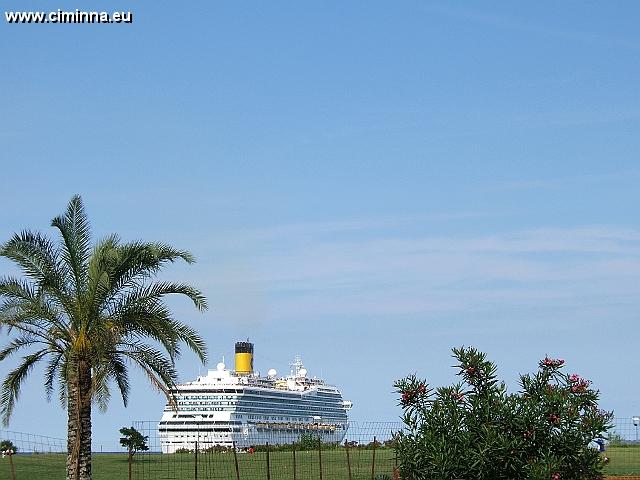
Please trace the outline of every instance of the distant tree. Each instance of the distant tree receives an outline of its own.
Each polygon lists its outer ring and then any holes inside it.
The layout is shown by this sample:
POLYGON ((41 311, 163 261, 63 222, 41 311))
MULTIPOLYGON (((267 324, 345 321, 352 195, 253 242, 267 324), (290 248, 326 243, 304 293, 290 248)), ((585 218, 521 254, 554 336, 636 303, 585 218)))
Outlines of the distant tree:
POLYGON ((4 440, 0 442, 0 452, 3 459, 6 456, 8 456, 9 465, 10 469, 10 477, 12 480, 16 480, 15 466, 13 462, 13 456, 17 451, 17 449, 13 443, 9 440, 4 440))
POLYGON ((120 444, 127 449, 130 456, 133 456, 136 452, 141 451, 148 451, 149 449, 147 444, 148 436, 144 436, 137 430, 133 427, 124 427, 119 430, 119 433, 124 436, 120 438, 120 444))
POLYGON ((14 452, 15 454, 17 451, 17 447, 9 440, 4 440, 0 441, 0 451, 3 452, 10 450, 14 452))
POLYGON ((120 438, 120 444, 128 450, 128 476, 129 480, 132 478, 132 462, 134 454, 139 451, 148 451, 149 449, 147 444, 148 436, 144 436, 137 430, 133 427, 123 427, 118 431, 124 436, 120 438))

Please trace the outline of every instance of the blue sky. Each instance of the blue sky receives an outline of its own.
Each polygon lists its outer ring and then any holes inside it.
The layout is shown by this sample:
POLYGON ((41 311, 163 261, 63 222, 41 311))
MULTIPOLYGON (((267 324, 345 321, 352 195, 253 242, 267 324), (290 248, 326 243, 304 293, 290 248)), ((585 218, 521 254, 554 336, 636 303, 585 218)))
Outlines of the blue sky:
MULTIPOLYGON (((255 342, 258 368, 285 371, 293 355, 300 352, 311 374, 321 374, 341 387, 354 404, 354 420, 396 420, 399 414, 392 384, 399 377, 415 371, 436 386, 454 381, 449 348, 474 344, 498 362, 501 375, 515 388, 518 374, 531 371, 545 353, 566 358, 569 369, 591 378, 602 391, 603 406, 624 417, 640 413, 637 386, 640 295, 639 149, 640 7, 636 2, 466 2, 192 2, 188 8, 176 3, 113 1, 108 9, 134 11, 133 25, 0 25, 0 189, 0 240, 25 227, 54 233, 47 225, 75 192, 83 195, 97 237, 116 231, 126 239, 162 240, 193 251, 199 263, 167 269, 165 277, 192 282, 207 294, 212 308, 203 316, 178 299, 171 302, 180 318, 193 324, 207 338, 213 366, 223 355, 230 358, 235 340, 249 338, 255 342)), ((165 401, 140 379, 127 410, 114 398, 107 414, 94 414, 95 444, 115 445, 118 428, 134 420, 159 418, 165 401)), ((57 403, 46 404, 38 370, 25 387, 10 429, 63 437, 66 423, 57 403)), ((178 366, 185 381, 199 374, 194 356, 185 355, 178 366)), ((4 9, 49 9, 49 2, 7 0, 4 9)), ((104 8, 104 4, 60 1, 50 9, 104 8)), ((0 261, 0 273, 12 273, 10 264, 0 261)))

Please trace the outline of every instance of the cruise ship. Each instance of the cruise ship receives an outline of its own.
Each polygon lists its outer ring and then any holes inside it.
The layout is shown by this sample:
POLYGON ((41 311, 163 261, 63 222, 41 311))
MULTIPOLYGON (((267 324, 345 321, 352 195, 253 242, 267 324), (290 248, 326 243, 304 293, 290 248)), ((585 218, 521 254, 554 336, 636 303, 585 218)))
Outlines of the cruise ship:
POLYGON ((309 376, 300 358, 296 356, 288 376, 278 377, 276 370, 270 369, 266 377, 254 371, 253 364, 254 345, 248 342, 236 342, 235 347, 235 370, 228 370, 224 363, 219 363, 216 368, 190 382, 177 385, 172 391, 173 400, 167 403, 158 427, 162 453, 172 453, 184 449, 204 449, 216 446, 241 449, 263 444, 278 445, 297 442, 306 434, 325 442, 334 443, 343 441, 349 425, 347 412, 352 408, 352 401, 343 400, 340 390, 318 378, 309 376))

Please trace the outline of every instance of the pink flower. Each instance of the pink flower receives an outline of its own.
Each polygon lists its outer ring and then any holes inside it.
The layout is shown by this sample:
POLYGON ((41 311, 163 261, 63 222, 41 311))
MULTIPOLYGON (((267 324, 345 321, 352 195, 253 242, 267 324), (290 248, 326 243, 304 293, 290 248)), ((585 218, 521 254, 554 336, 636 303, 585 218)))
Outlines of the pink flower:
POLYGON ((553 359, 548 357, 544 357, 546 358, 540 363, 544 366, 547 367, 559 367, 561 366, 566 362, 562 359, 553 359))
POLYGON ((560 480, 560 474, 556 472, 551 475, 551 479, 554 480, 560 480))
POLYGON ((587 380, 582 379, 578 377, 578 378, 573 384, 570 388, 571 392, 574 393, 582 393, 586 391, 590 384, 591 383, 587 380))
POLYGON ((455 400, 459 402, 463 400, 464 398, 464 394, 457 392, 451 392, 451 397, 455 400))

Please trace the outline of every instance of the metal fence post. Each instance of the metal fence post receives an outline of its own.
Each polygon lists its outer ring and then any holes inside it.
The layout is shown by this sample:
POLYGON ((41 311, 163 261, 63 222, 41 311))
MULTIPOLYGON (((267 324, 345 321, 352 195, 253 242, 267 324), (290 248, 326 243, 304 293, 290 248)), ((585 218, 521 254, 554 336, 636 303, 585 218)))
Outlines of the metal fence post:
POLYGON ((345 448, 347 460, 348 475, 348 479, 351 480, 352 480, 351 464, 350 459, 349 445, 347 440, 345 440, 345 448))
POLYGON ((398 459, 397 445, 395 441, 394 444, 394 461, 393 478, 399 478, 398 459))
POLYGON ((13 453, 9 453, 11 454, 8 454, 9 462, 10 466, 11 480, 16 480, 15 465, 14 467, 13 458, 13 453))
POLYGON ((322 449, 321 438, 319 434, 318 439, 318 448, 319 468, 319 480, 323 480, 322 456, 322 449))
POLYGON ((373 443, 372 465, 371 474, 371 480, 374 480, 375 476, 375 463, 376 451, 376 447, 377 443, 376 436, 374 436, 373 443))
POLYGON ((294 442, 292 451, 293 455, 293 480, 297 480, 296 463, 296 453, 295 444, 294 442))
POLYGON ((195 446, 195 450, 194 457, 195 461, 194 470, 194 476, 195 480, 198 480, 198 450, 199 444, 198 446, 198 442, 196 439, 195 446))
POLYGON ((233 446, 233 451, 235 466, 236 480, 240 480, 239 466, 238 463, 236 447, 235 441, 234 440, 232 444, 233 446))
POLYGON ((270 457, 269 444, 267 441, 266 446, 266 458, 267 476, 267 480, 270 480, 270 457))

